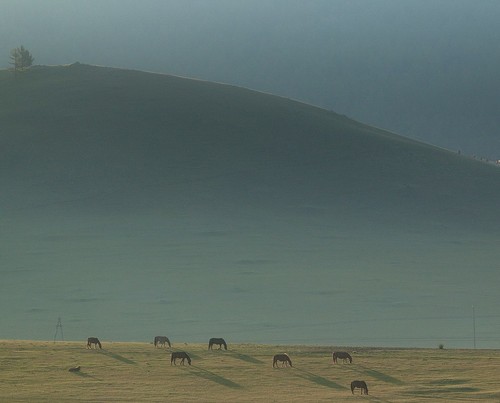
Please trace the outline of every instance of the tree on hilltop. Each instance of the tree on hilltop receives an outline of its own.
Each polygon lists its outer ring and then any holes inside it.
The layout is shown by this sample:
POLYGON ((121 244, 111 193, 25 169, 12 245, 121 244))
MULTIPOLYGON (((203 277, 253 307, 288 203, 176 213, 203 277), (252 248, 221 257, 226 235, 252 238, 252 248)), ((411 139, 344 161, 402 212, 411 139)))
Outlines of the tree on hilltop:
POLYGON ((23 69, 27 68, 33 65, 34 59, 30 52, 22 46, 11 50, 10 55, 10 63, 13 67, 15 72, 25 70, 23 69))

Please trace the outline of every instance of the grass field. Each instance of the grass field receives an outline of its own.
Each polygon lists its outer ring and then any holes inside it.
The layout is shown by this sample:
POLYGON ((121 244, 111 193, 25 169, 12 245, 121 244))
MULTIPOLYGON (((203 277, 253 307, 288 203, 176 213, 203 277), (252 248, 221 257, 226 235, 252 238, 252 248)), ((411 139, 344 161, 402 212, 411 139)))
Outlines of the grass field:
POLYGON ((0 341, 0 401, 16 402, 25 401, 77 401, 154 402, 177 401, 227 402, 242 401, 285 402, 358 401, 383 402, 473 402, 477 401, 500 402, 500 350, 388 349, 366 348, 343 348, 353 354, 353 364, 333 364, 331 356, 334 347, 254 345, 250 344, 229 345, 228 351, 208 351, 205 344, 175 344, 172 350, 188 352, 192 359, 192 366, 170 366, 170 349, 158 349, 147 343, 116 343, 103 341, 103 350, 86 350, 84 341, 75 342, 0 341), (272 355, 286 351, 290 356, 294 367, 272 368, 272 355), (357 379, 366 380, 370 395, 352 395, 349 386, 351 381, 357 379), (68 372, 69 367, 81 366, 80 372, 68 372))

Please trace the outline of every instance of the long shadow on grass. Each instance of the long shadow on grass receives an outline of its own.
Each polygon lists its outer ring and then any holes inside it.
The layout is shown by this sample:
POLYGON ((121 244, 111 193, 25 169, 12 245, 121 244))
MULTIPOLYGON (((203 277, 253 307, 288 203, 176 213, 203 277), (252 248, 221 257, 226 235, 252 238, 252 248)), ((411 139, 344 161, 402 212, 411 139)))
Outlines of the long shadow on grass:
POLYGON ((396 385, 402 385, 405 383, 404 382, 398 379, 386 374, 379 371, 363 367, 364 366, 358 365, 357 366, 352 368, 354 370, 353 371, 370 376, 384 382, 390 383, 396 385))
POLYGON ((83 378, 90 378, 94 380, 100 381, 100 379, 96 378, 96 377, 86 373, 80 370, 81 371, 75 372, 71 372, 74 374, 83 378))
POLYGON ((263 364, 264 362, 253 357, 245 354, 234 352, 230 352, 229 355, 234 358, 250 363, 259 364, 263 364))
POLYGON ((310 372, 302 369, 296 368, 295 368, 298 373, 298 376, 309 381, 317 384, 322 386, 329 387, 329 388, 341 390, 342 389, 347 389, 346 387, 339 384, 328 379, 310 372))
POLYGON ((193 365, 191 371, 195 375, 208 380, 212 381, 221 385, 235 389, 242 389, 242 386, 234 382, 215 373, 199 367, 193 365))
POLYGON ((433 380, 426 383, 428 383, 432 385, 441 385, 445 386, 450 385, 459 385, 466 384, 471 381, 467 379, 436 379, 438 380, 433 380))
POLYGON ((137 363, 134 361, 115 353, 112 353, 108 351, 104 350, 100 350, 100 353, 117 360, 122 362, 128 364, 136 365, 137 363))

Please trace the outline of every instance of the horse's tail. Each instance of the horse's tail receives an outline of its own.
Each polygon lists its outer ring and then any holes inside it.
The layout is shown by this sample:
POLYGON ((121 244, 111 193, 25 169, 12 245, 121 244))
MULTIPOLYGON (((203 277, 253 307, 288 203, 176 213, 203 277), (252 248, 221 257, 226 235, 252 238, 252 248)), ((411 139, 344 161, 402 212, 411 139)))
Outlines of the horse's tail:
POLYGON ((337 361, 337 355, 335 351, 332 355, 333 362, 336 363, 337 361))
POLYGON ((155 337, 154 340, 154 345, 156 348, 158 341, 158 337, 155 337))
POLYGON ((210 340, 208 345, 208 349, 211 349, 213 345, 213 344, 212 340, 210 340))

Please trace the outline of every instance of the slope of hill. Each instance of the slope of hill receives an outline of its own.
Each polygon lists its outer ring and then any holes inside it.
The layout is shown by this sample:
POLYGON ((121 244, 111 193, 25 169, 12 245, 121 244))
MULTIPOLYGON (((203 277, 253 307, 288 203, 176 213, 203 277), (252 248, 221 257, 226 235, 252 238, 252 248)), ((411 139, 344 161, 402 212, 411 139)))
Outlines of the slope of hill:
POLYGON ((490 332, 500 324, 493 308, 499 303, 495 290, 499 218, 498 209, 500 169, 354 121, 337 114, 290 100, 226 85, 148 73, 76 64, 68 66, 35 67, 15 78, 9 71, 0 71, 0 174, 2 221, 1 263, 4 279, 2 314, 7 318, 0 337, 44 338, 43 328, 60 315, 71 320, 76 339, 81 331, 106 332, 111 338, 141 338, 144 331, 173 323, 179 338, 195 340, 200 329, 231 332, 235 339, 268 342, 322 341, 333 336, 348 343, 419 344, 445 339, 458 344, 470 342, 470 304, 482 305, 482 314, 493 318, 482 336, 485 343, 493 342, 490 332), (334 323, 353 323, 341 330, 334 323))

